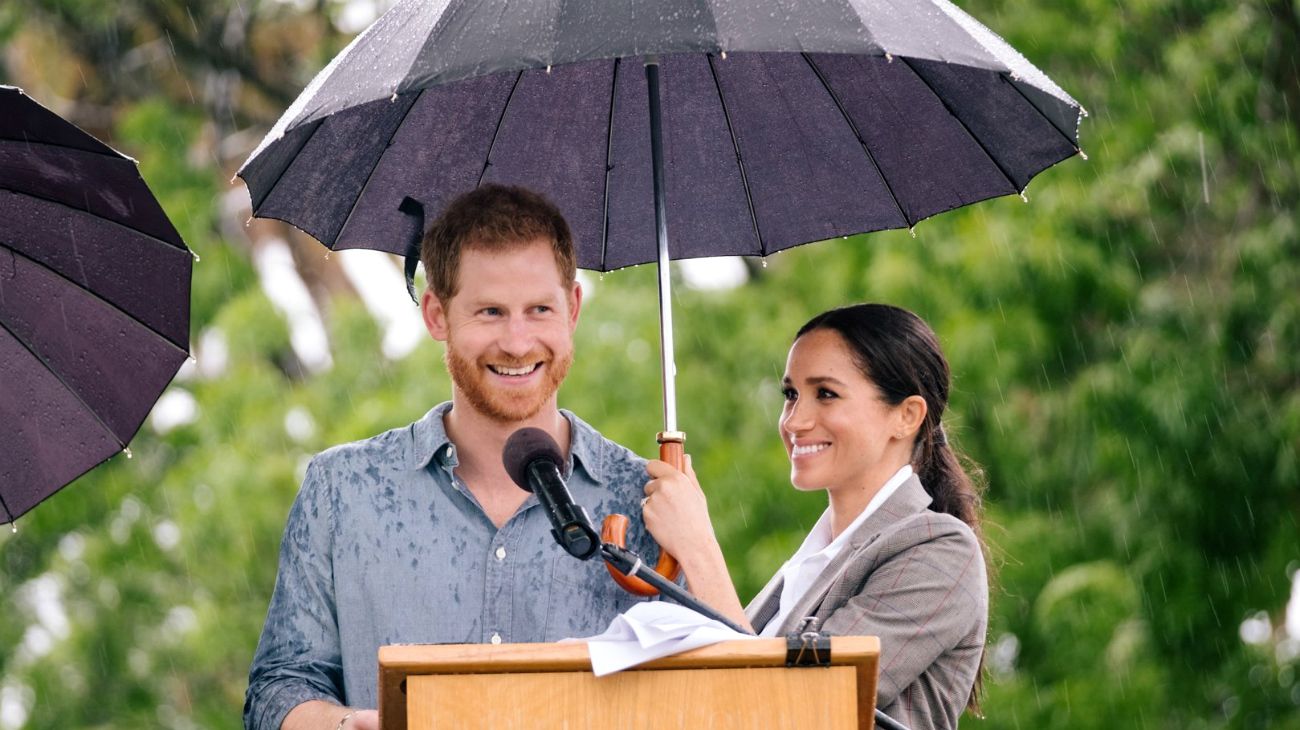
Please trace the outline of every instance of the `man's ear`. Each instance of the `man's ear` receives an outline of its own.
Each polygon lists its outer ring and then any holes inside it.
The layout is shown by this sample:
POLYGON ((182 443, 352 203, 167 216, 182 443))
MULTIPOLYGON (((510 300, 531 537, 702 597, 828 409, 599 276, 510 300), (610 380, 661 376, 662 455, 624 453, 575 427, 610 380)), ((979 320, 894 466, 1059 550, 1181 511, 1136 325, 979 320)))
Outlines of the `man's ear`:
POLYGON ((913 438, 919 430, 928 412, 928 405, 923 397, 918 395, 912 395, 903 400, 896 408, 896 413, 899 420, 899 430, 907 435, 908 440, 913 438))
POLYGON ((424 323, 428 331, 434 340, 445 342, 448 338, 448 328, 447 314, 442 302, 438 298, 431 289, 426 289, 421 298, 421 307, 424 323))
POLYGON ((569 324, 571 332, 576 330, 583 298, 583 291, 580 283, 575 278, 568 296, 569 300, 570 316, 570 320, 569 324))

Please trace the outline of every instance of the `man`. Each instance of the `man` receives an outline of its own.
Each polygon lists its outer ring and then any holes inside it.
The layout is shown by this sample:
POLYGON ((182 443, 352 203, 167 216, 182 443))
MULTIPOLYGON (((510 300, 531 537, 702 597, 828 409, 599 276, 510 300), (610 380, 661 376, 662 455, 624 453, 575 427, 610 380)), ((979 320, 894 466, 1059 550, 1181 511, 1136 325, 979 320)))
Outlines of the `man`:
POLYGON ((573 337, 582 303, 571 234, 559 211, 538 195, 518 188, 486 186, 455 200, 425 234, 421 254, 429 285, 420 305, 431 337, 446 343, 445 359, 453 384, 452 401, 437 406, 417 422, 363 441, 329 449, 312 460, 285 530, 276 585, 251 672, 243 717, 247 728, 363 729, 376 727, 377 648, 390 643, 540 642, 596 633, 637 600, 614 585, 599 560, 577 561, 554 543, 546 516, 534 496, 516 487, 503 468, 504 442, 516 429, 530 425, 547 431, 568 455, 571 493, 596 517, 616 512, 632 515, 638 529, 633 548, 650 558, 656 552, 640 527, 640 499, 646 478, 644 461, 557 406, 557 391, 573 359, 573 337))

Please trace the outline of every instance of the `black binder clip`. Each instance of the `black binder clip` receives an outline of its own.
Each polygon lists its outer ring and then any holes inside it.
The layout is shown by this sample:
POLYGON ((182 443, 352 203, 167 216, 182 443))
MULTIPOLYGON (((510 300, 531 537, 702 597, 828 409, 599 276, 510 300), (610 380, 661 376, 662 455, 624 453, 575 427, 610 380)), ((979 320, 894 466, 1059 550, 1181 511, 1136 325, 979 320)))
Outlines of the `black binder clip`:
POLYGON ((831 661, 831 637, 818 631, 816 617, 804 617, 799 630, 787 636, 787 646, 786 667, 830 666, 831 661))

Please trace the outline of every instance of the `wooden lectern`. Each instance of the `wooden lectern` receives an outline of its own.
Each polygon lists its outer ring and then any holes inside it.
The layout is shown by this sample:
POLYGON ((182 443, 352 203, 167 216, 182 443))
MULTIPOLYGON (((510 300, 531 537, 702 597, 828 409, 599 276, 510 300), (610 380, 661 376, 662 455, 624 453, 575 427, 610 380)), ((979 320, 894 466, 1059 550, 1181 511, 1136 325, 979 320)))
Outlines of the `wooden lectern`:
POLYGON ((605 730, 679 728, 743 729, 764 728, 838 730, 873 728, 879 642, 876 637, 832 637, 829 666, 787 667, 787 644, 783 638, 725 642, 651 662, 600 679, 593 675, 585 643, 478 645, 391 645, 379 649, 379 698, 381 726, 384 730, 442 730, 450 728, 605 730))

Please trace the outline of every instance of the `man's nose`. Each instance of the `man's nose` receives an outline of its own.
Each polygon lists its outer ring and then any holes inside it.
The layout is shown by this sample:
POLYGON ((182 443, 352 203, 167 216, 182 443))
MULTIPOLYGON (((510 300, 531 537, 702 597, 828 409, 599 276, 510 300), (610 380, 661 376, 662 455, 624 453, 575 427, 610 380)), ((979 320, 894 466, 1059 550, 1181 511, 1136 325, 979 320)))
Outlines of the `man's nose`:
POLYGON ((533 350, 536 338, 533 326, 524 316, 511 316, 507 320, 499 345, 506 354, 517 357, 523 356, 533 350))

